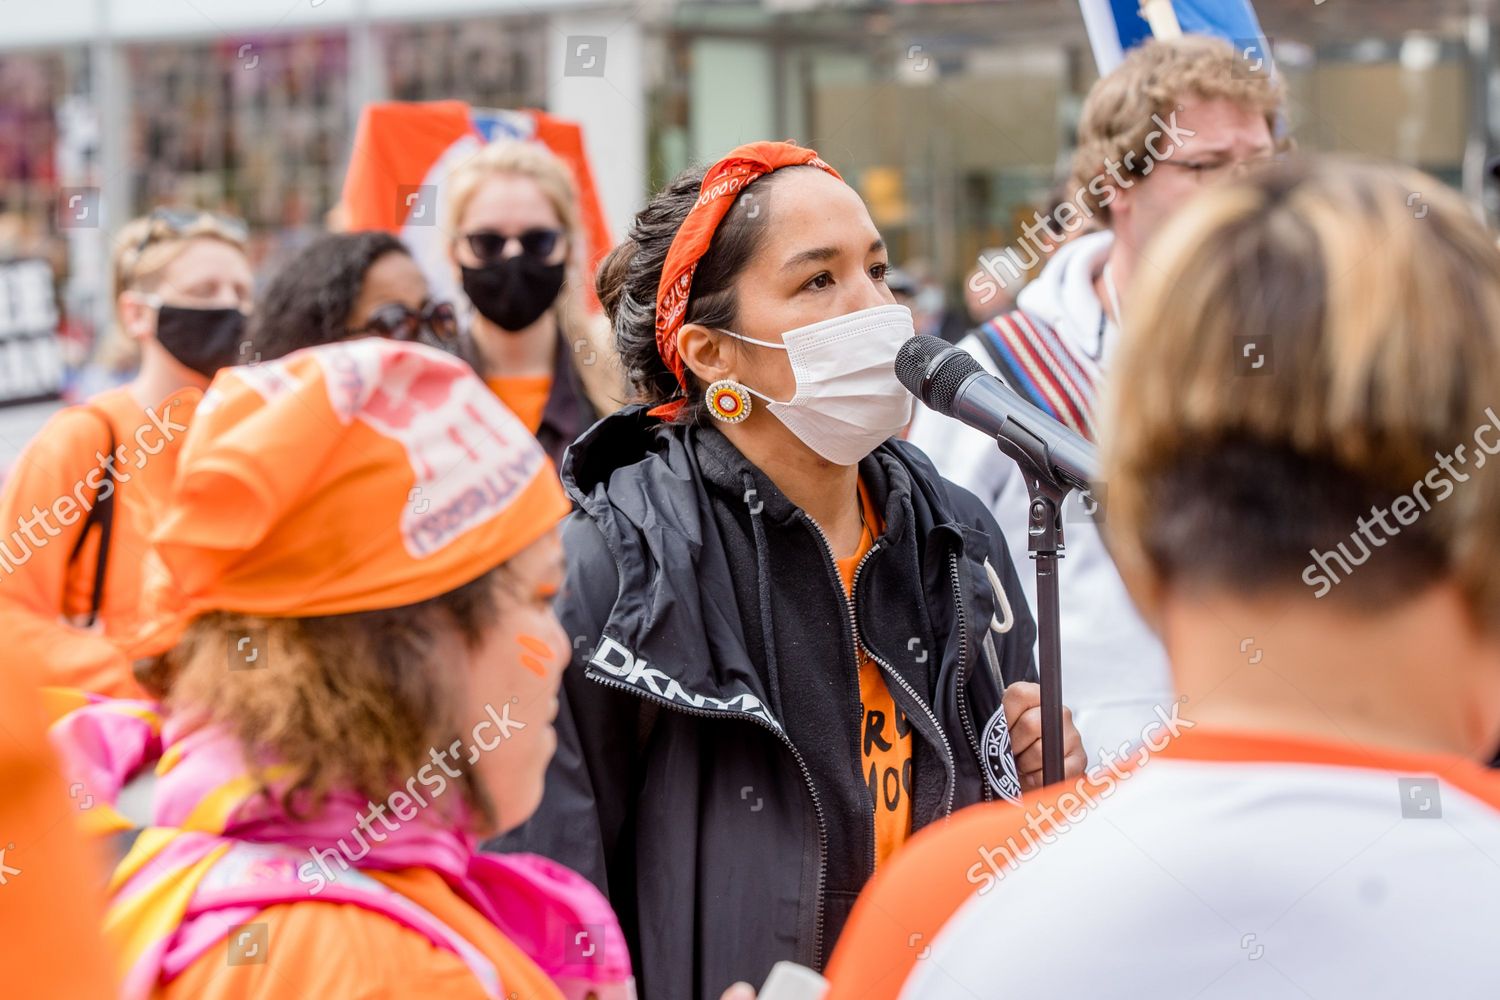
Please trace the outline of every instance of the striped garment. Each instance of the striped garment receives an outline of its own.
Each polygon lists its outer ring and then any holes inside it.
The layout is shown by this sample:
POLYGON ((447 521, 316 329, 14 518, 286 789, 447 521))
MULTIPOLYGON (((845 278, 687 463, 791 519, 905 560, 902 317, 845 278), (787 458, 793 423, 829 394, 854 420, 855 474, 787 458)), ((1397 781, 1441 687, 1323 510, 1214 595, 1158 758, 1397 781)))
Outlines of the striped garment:
POLYGON ((1100 370, 1094 359, 1074 350, 1052 327, 1019 309, 987 321, 978 330, 985 347, 1009 385, 1058 421, 1091 441, 1096 439, 1094 409, 1100 370))

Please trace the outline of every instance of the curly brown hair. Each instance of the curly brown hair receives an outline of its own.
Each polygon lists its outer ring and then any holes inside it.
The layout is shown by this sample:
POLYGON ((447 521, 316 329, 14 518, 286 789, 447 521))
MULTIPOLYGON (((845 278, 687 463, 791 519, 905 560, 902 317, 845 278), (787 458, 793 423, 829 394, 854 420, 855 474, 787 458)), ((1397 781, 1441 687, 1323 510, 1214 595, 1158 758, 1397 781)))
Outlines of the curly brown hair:
POLYGON ((1276 136, 1285 98, 1283 83, 1262 68, 1252 68, 1226 40, 1204 36, 1185 36, 1171 41, 1153 40, 1130 51, 1120 66, 1099 80, 1089 93, 1082 109, 1069 187, 1080 192, 1081 204, 1104 225, 1110 225, 1113 190, 1100 190, 1095 179, 1105 176, 1110 162, 1123 164, 1132 152, 1137 173, 1148 159, 1147 138, 1158 126, 1154 118, 1169 119, 1185 98, 1223 99, 1263 115, 1272 134, 1276 136))
MULTIPOLYGON (((280 803, 292 816, 317 811, 330 792, 347 788, 373 800, 383 799, 429 761, 430 749, 449 746, 462 730, 461 664, 443 661, 443 642, 453 629, 471 649, 479 644, 483 631, 500 617, 498 591, 505 579, 503 566, 432 600, 394 608, 320 617, 278 618, 215 611, 195 619, 177 646, 140 679, 175 712, 194 713, 235 735, 254 776, 268 789, 267 769, 273 765, 288 767, 290 777, 281 790, 280 803), (256 670, 229 670, 229 654, 246 634, 255 637, 266 663, 256 670)), ((467 769, 457 783, 468 806, 486 823, 493 822, 493 807, 467 769)))

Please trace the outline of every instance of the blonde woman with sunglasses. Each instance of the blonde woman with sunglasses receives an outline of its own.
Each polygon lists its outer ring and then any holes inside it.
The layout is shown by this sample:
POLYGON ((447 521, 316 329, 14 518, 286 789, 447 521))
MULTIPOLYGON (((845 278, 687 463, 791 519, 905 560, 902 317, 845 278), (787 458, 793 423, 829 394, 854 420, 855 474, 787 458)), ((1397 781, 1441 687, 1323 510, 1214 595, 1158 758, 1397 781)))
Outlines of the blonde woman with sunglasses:
POLYGON ((478 368, 492 390, 535 434, 556 464, 564 449, 600 417, 617 409, 626 395, 604 319, 589 314, 580 299, 586 284, 585 243, 574 180, 566 164, 539 143, 505 140, 493 142, 455 169, 446 186, 450 260, 473 313, 468 333, 478 368))

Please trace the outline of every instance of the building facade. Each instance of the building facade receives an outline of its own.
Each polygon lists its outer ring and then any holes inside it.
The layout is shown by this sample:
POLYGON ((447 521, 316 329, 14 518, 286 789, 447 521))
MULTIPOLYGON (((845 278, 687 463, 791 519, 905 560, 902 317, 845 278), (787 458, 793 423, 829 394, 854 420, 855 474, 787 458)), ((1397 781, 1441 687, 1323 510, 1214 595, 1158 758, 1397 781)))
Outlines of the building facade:
MULTIPOLYGON (((485 107, 539 107, 583 124, 604 207, 617 238, 649 192, 682 168, 755 138, 792 138, 819 149, 864 196, 897 261, 953 297, 982 249, 1011 244, 1033 209, 1045 208, 1069 156, 1079 106, 1096 75, 1081 17, 1070 0, 983 0, 973 3, 824 0, 581 2, 570 0, 206 0, 54 0, 7 16, 0 49, 0 258, 45 257, 60 276, 64 308, 84 342, 108 315, 104 275, 112 228, 160 203, 188 204, 234 212, 251 222, 257 260, 269 262, 316 231, 336 202, 359 108, 370 100, 458 98, 485 107)), ((1259 0, 1257 7, 1293 96, 1289 130, 1302 147, 1406 160, 1480 197, 1492 129, 1490 91, 1497 90, 1488 7, 1469 0, 1259 0)))

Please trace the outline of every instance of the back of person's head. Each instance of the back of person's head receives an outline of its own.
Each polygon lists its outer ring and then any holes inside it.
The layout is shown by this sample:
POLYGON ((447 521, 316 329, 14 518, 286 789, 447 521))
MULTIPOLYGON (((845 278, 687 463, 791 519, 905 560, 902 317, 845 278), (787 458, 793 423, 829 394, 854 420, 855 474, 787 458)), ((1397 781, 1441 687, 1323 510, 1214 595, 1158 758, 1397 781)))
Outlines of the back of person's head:
POLYGON ((382 231, 321 234, 285 261, 271 277, 258 299, 249 329, 249 340, 262 361, 275 359, 305 347, 346 339, 370 268, 389 253, 409 258, 409 252, 399 239, 382 231))
POLYGON ((1454 191, 1417 171, 1338 160, 1294 162, 1206 194, 1172 219, 1156 240, 1126 307, 1126 334, 1112 375, 1102 477, 1107 489, 1106 531, 1123 576, 1148 614, 1160 611, 1166 595, 1291 598, 1356 615, 1379 614, 1440 585, 1455 586, 1480 635, 1500 636, 1500 483, 1485 452, 1500 445, 1495 407, 1500 398, 1500 251, 1454 191))
MULTIPOLYGON (((446 747, 472 723, 473 707, 465 703, 464 657, 483 646, 485 633, 512 611, 504 566, 428 600, 386 609, 323 616, 265 616, 217 611, 196 618, 170 656, 152 659, 137 667, 140 682, 175 711, 201 712, 239 738, 249 754, 268 754, 298 775, 284 804, 318 807, 327 794, 349 787, 374 800, 384 799, 394 785, 426 764, 429 747, 446 747), (225 654, 238 637, 251 637, 266 666, 248 675, 225 673, 225 654), (456 630, 463 645, 444 641, 449 630, 456 630)), ((484 824, 497 821, 495 801, 467 770, 458 781, 462 798, 484 824)))
POLYGON ((1111 176, 1110 164, 1127 177, 1149 173, 1154 156, 1146 140, 1178 111, 1185 100, 1224 100, 1264 117, 1271 134, 1276 136, 1285 98, 1283 84, 1264 67, 1256 68, 1223 39, 1189 35, 1170 41, 1153 40, 1131 50, 1120 65, 1099 80, 1089 93, 1082 108, 1069 186, 1086 212, 1104 226, 1111 225, 1110 207, 1116 194, 1113 185, 1099 183, 1111 176))

